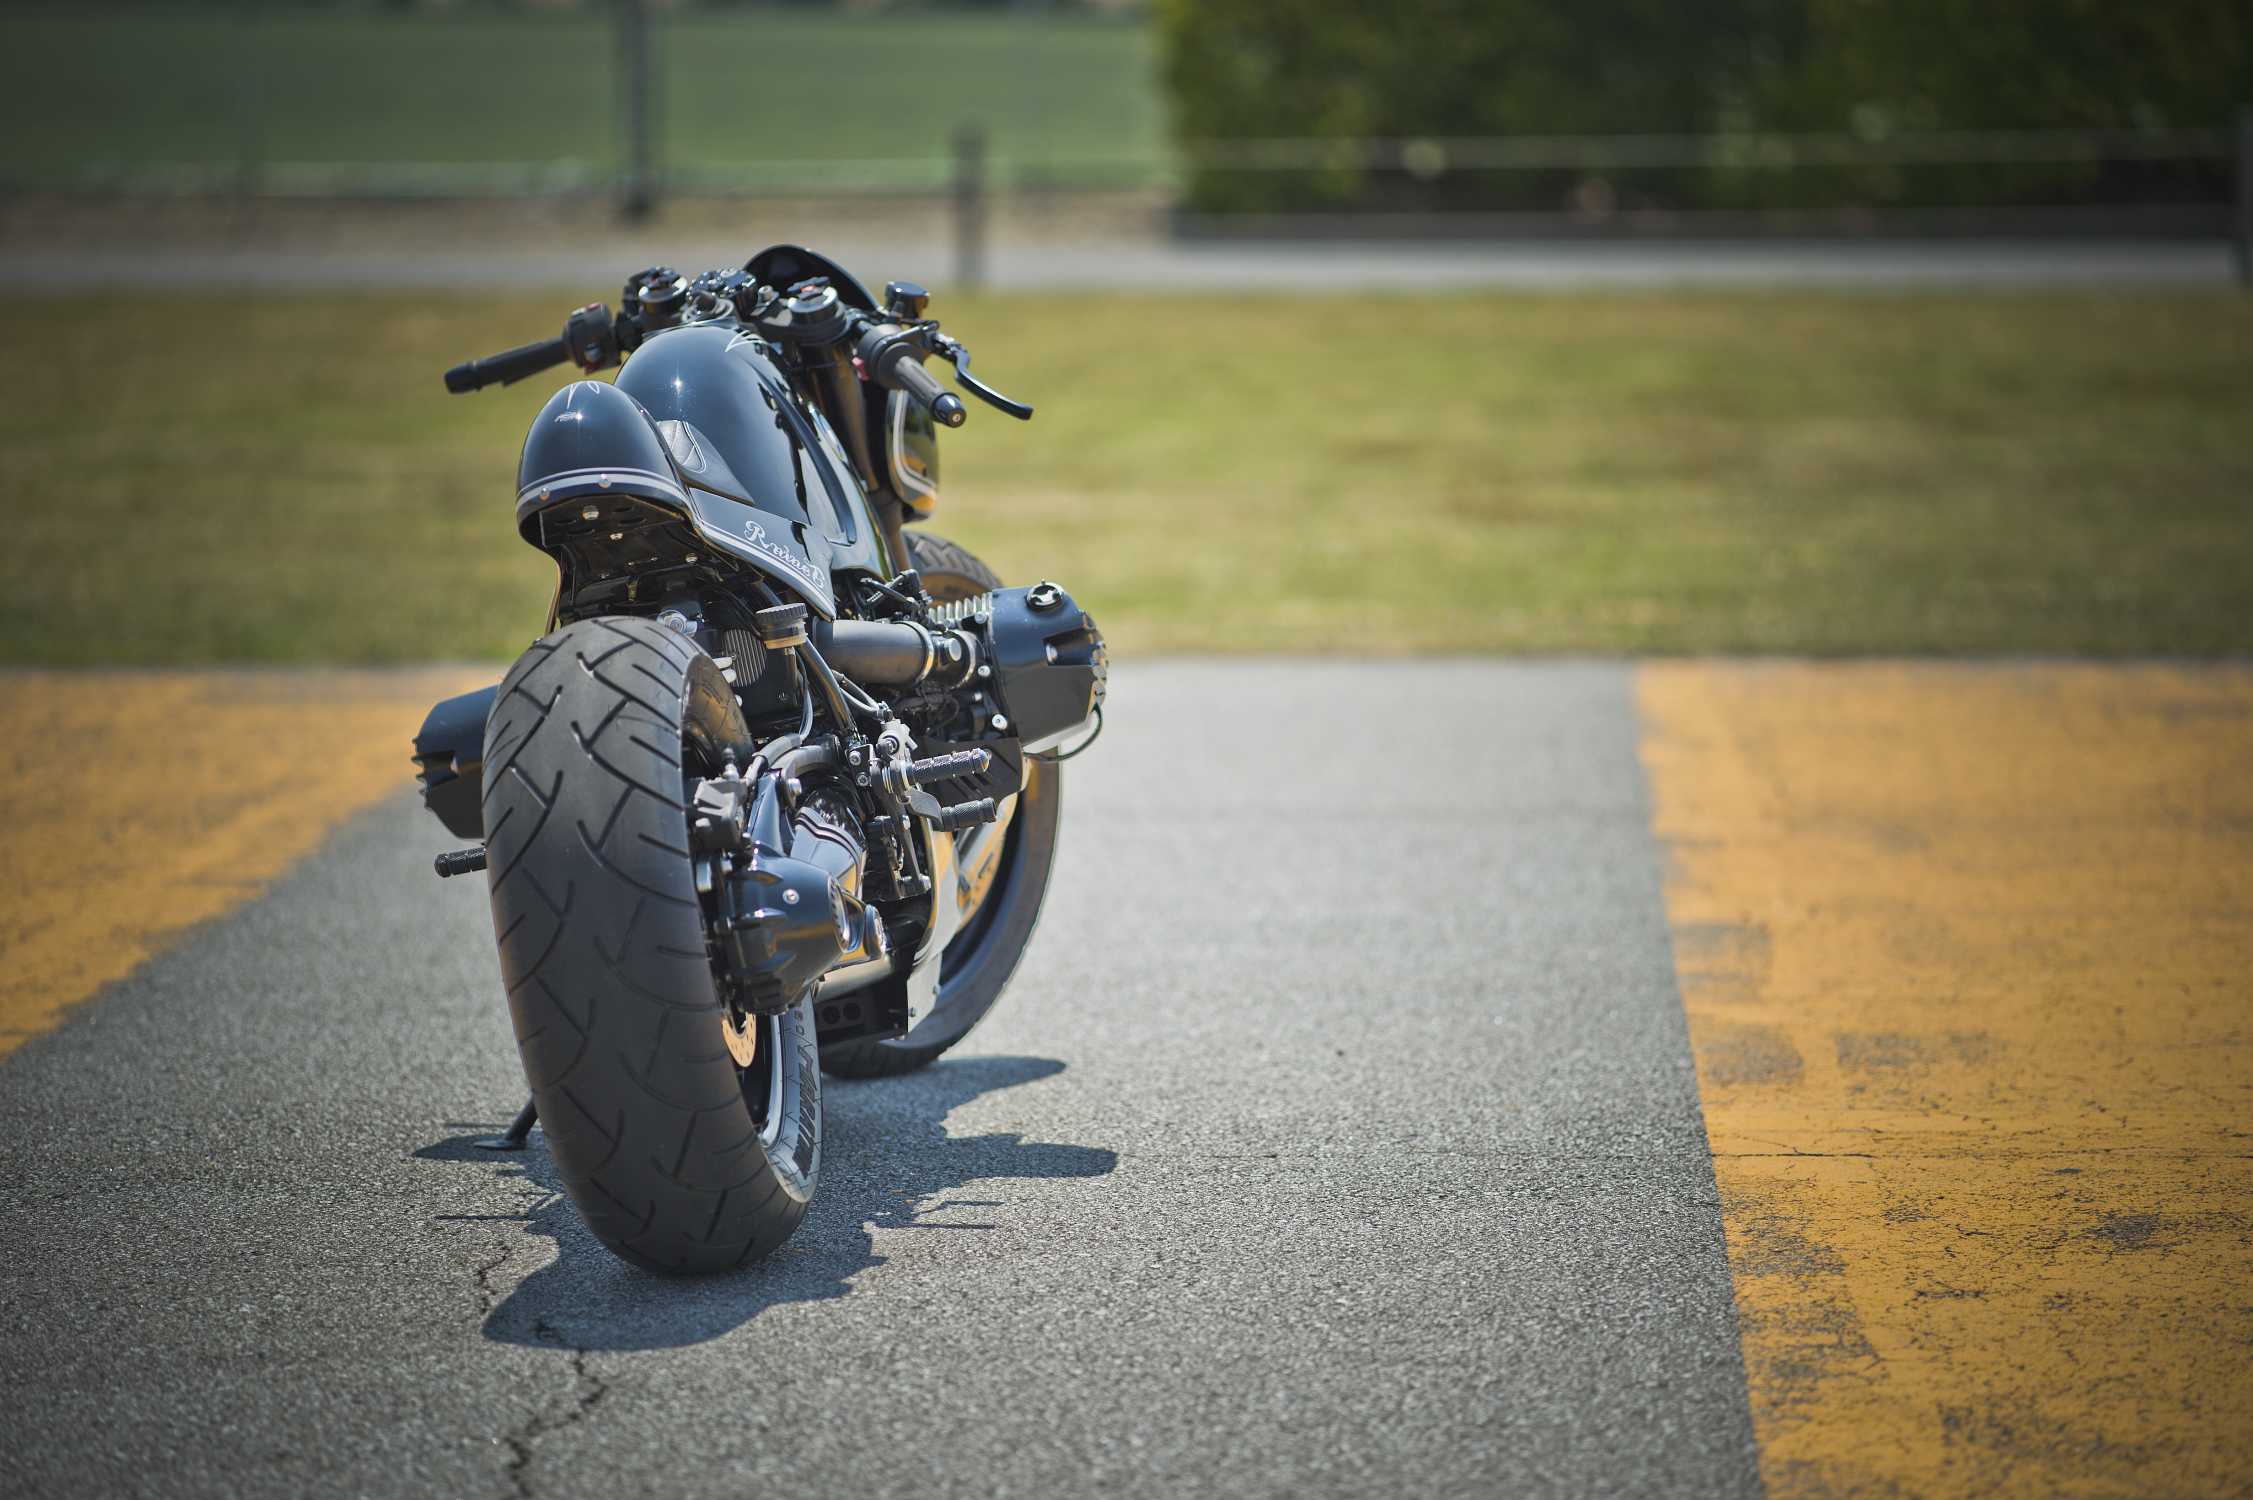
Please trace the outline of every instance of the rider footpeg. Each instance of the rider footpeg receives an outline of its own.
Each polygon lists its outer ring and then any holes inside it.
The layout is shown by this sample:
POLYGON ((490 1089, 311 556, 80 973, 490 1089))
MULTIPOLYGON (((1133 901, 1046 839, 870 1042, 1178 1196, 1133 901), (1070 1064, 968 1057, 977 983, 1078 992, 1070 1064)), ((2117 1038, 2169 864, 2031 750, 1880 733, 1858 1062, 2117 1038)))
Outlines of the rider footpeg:
POLYGON ((998 806, 992 798, 986 798, 939 808, 935 813, 924 813, 921 808, 916 809, 935 831, 954 832, 994 820, 998 806))
POLYGON ((445 878, 486 870, 487 866, 487 852, 483 844, 440 854, 434 859, 434 867, 438 877, 445 878))
POLYGON ((900 741, 906 737, 902 730, 898 736, 888 735, 879 743, 879 753, 896 757, 883 767, 881 784, 886 794, 936 831, 949 833, 994 820, 999 803, 995 797, 973 795, 998 760, 994 750, 976 745, 918 760, 908 759, 900 741), (955 796, 962 799, 946 805, 924 787, 938 783, 952 783, 955 796))
POLYGON ((981 747, 909 762, 905 775, 911 784, 920 785, 961 777, 981 776, 992 766, 994 758, 991 752, 981 747))

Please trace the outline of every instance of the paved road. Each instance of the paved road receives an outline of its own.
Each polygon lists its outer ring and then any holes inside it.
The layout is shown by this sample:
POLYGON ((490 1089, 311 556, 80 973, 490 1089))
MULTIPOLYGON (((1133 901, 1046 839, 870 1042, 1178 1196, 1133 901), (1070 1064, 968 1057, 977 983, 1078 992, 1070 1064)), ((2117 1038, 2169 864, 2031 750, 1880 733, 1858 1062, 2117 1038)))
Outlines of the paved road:
POLYGON ((522 1097, 479 890, 427 874, 444 834, 403 796, 354 821, 273 893, 195 934, 0 1066, 1 1494, 375 1495, 1746 1494, 1759 1487, 1722 1232, 1645 806, 1629 671, 1604 665, 1254 663, 1124 668, 1105 744, 1074 768, 1060 881, 1034 951, 1001 1012, 958 1057, 909 1080, 833 1087, 823 1193, 798 1240, 743 1276, 684 1285, 627 1270, 581 1232, 540 1150, 500 1161, 468 1147, 522 1097))
POLYGON ((1731 1249, 1739 1327, 1764 1478, 1773 1496, 2246 1496, 2253 1471, 2253 1301, 2244 1292, 2252 1225, 2253 789, 2253 668, 2244 663, 1648 663, 1637 679, 1655 829, 1667 850, 1666 905, 1731 1249))
POLYGON ((1268 661, 1128 667, 1108 740, 1074 772, 1072 825, 1051 916, 1009 1006, 963 1055, 912 1079, 834 1088, 825 1192, 799 1239, 762 1268, 699 1285, 652 1281, 612 1261, 581 1233, 541 1152, 499 1161, 467 1144, 505 1117, 519 1090, 479 896, 426 874, 441 834, 398 795, 396 745, 445 674, 0 674, 0 1137, 0 1494, 1460 1494, 2238 1494, 2253 1461, 2253 1310, 2242 1294, 2253 1194, 2245 1020, 2253 962, 2253 671, 2241 664, 1331 663, 1268 661), (281 782, 241 774, 243 748, 323 774, 281 782))
MULTIPOLYGON (((1105 243, 1003 242, 987 255, 986 281, 999 290, 1373 291, 1794 286, 1848 288, 2222 287, 2234 277, 2230 249, 2220 242, 1783 242, 1773 241, 1418 243, 1303 242, 1195 243, 1127 239, 1105 243)), ((625 273, 658 257, 683 267, 728 266, 769 237, 668 236, 659 230, 644 236, 563 249, 442 244, 408 249, 266 247, 256 243, 190 248, 44 248, 28 243, 0 249, 0 276, 16 284, 61 284, 163 290, 489 289, 497 286, 611 288, 625 273)), ((824 235, 814 243, 847 265, 918 275, 943 293, 956 283, 955 252, 941 241, 824 235)))

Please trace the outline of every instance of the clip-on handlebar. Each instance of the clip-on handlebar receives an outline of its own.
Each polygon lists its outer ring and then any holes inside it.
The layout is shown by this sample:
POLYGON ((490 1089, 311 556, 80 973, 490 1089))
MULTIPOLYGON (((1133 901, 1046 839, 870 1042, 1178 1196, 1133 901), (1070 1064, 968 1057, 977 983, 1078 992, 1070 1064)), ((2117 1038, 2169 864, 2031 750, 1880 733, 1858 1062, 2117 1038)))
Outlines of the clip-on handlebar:
MULTIPOLYGON (((1029 420, 1034 408, 1006 397, 969 374, 970 351, 923 316, 930 295, 914 283, 894 282, 886 285, 889 319, 843 306, 827 284, 808 283, 779 298, 768 292, 758 297, 746 315, 761 332, 784 343, 827 344, 851 337, 856 362, 867 378, 886 388, 902 390, 929 410, 936 421, 950 428, 962 426, 968 413, 960 397, 946 391, 921 362, 921 354, 937 354, 950 359, 957 383, 987 403, 1017 419, 1029 420)), ((493 384, 507 385, 569 361, 588 373, 611 367, 648 332, 631 311, 614 320, 604 303, 586 305, 569 315, 561 336, 458 365, 444 372, 448 393, 468 393, 493 384)), ((655 273, 645 273, 627 284, 631 289, 655 273)), ((667 271, 668 283, 685 280, 667 271)))

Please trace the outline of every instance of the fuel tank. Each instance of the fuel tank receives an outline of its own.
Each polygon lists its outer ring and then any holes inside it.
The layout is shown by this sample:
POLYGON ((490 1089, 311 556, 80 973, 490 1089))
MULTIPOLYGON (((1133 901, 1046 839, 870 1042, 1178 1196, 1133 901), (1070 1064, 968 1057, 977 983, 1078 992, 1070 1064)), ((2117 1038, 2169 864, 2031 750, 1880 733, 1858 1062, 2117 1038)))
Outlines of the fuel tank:
POLYGON ((830 618, 836 615, 832 571, 851 568, 889 577, 882 536, 841 446, 819 411, 797 397, 760 339, 731 320, 675 328, 652 336, 630 357, 614 385, 582 380, 559 391, 534 422, 520 461, 517 517, 525 539, 580 567, 601 566, 605 538, 619 542, 620 566, 644 570, 662 563, 642 533, 612 517, 645 516, 649 505, 680 516, 705 542, 752 566, 830 618))

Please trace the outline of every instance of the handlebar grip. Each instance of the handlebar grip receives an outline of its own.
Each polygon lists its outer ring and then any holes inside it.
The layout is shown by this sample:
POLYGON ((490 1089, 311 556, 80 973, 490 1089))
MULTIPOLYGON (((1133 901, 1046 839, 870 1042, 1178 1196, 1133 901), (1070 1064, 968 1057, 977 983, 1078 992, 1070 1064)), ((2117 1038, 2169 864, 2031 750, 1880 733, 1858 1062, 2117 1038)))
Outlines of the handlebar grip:
POLYGON ((509 384, 571 360, 571 348, 566 340, 560 337, 523 346, 456 366, 445 372, 445 386, 450 393, 467 393, 492 384, 509 384))
POLYGON ((892 376, 898 387, 925 405, 939 423, 950 428, 960 427, 966 419, 966 409, 960 399, 943 388, 937 379, 915 358, 902 354, 893 366, 892 376))

